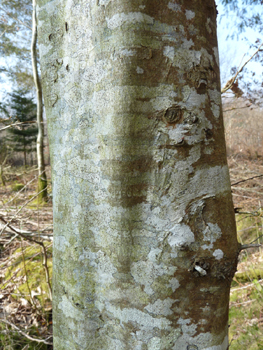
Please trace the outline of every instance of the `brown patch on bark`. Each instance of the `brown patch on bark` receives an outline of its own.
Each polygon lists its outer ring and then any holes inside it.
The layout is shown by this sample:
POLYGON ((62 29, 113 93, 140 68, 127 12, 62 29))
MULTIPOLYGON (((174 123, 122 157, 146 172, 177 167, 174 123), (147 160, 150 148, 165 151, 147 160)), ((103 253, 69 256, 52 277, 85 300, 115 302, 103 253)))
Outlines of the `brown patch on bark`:
POLYGON ((125 184, 117 185, 111 184, 109 187, 109 191, 111 195, 109 199, 110 204, 113 206, 121 206, 125 208, 134 206, 135 205, 142 203, 146 201, 147 192, 150 187, 146 184, 141 184, 129 185, 125 184))
MULTIPOLYGON (((183 319, 190 319, 192 323, 196 326, 196 335, 202 333, 222 334, 227 323, 228 315, 229 291, 230 289, 231 279, 226 278, 226 279, 214 277, 209 273, 205 276, 201 276, 196 270, 196 273, 181 269, 176 271, 176 278, 181 275, 183 278, 179 280, 180 286, 171 297, 176 300, 172 309, 174 312, 175 317, 171 315, 171 320, 175 327, 177 327, 179 317, 183 319), (202 319, 206 319, 206 323, 201 323, 202 319)), ((211 269, 217 269, 212 264, 211 269)), ((229 261, 229 264, 233 264, 233 261, 229 261)))

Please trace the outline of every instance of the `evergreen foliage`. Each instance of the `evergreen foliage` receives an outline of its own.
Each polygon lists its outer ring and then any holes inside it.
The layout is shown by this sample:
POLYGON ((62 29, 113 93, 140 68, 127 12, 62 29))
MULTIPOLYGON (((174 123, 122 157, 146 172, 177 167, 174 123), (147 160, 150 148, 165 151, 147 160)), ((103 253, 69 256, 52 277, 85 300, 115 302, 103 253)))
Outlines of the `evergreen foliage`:
MULTIPOLYGON (((4 66, 0 67, 0 73, 3 73, 13 82, 28 89, 32 89, 33 83, 31 67, 30 42, 31 42, 32 10, 32 0, 26 0, 18 1, 16 0, 2 0, 0 6, 0 51, 1 57, 11 58, 11 64, 4 64, 4 66)), ((3 79, 4 75, 2 75, 3 79)))
POLYGON ((12 127, 8 129, 8 134, 7 140, 14 152, 23 152, 24 160, 24 165, 27 166, 27 153, 35 151, 35 144, 37 136, 38 129, 35 123, 31 123, 36 121, 36 105, 33 101, 33 98, 28 97, 28 92, 20 90, 17 90, 10 94, 10 101, 8 105, 5 109, 6 113, 9 109, 12 122, 18 122, 23 123, 16 127, 12 127))

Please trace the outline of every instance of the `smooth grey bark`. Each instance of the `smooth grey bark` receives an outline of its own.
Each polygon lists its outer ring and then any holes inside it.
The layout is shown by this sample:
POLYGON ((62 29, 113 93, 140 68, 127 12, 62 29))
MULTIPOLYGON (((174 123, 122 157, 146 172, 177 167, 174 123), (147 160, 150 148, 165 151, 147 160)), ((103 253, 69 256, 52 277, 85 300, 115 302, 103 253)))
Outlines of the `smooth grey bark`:
POLYGON ((31 53, 32 62, 33 76, 34 82, 37 94, 37 123, 38 127, 37 144, 37 151, 38 173, 38 190, 39 194, 38 198, 42 201, 47 201, 47 181, 45 169, 44 150, 44 132, 43 109, 43 100, 42 87, 38 72, 37 65, 37 34, 36 11, 36 1, 32 0, 33 11, 32 12, 32 30, 31 53))
POLYGON ((88 1, 64 0, 38 0, 38 22, 41 68, 50 142, 54 204, 54 269, 53 288, 54 346, 56 350, 127 350, 188 349, 224 350, 228 348, 228 303, 231 280, 235 271, 238 252, 223 129, 216 31, 216 11, 214 1, 158 0, 92 0, 88 1))

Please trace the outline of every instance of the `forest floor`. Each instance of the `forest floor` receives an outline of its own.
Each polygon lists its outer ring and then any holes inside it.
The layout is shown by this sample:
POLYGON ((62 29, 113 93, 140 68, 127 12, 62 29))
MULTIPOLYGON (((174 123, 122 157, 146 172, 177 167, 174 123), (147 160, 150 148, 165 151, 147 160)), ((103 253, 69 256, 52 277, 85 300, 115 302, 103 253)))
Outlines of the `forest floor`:
MULTIPOLYGON (((233 350, 245 349, 250 350, 263 350, 263 247, 244 250, 240 255, 238 267, 232 286, 230 298, 230 317, 229 324, 230 340, 231 344, 229 348, 233 350)), ((252 159, 239 155, 228 157, 228 162, 230 173, 233 200, 236 213, 236 219, 238 240, 243 244, 259 243, 263 245, 263 158, 252 159)))
MULTIPOLYGON (((36 196, 37 172, 35 168, 7 168, 5 175, 6 184, 0 186, 0 280, 1 284, 0 295, 0 350, 32 350, 36 349, 47 350, 52 350, 52 316, 51 297, 49 288, 52 271, 52 246, 53 236, 51 182, 48 186, 49 201, 43 205, 39 203, 36 196), (43 245, 38 244, 43 241, 43 245)), ((236 350, 245 349, 250 350, 263 349, 263 257, 262 248, 254 248, 243 251, 241 255, 231 291, 230 302, 230 350, 236 350)), ((252 159, 239 155, 228 158, 237 226, 239 240, 242 244, 263 243, 263 167, 263 158, 252 159)), ((50 180, 50 167, 47 171, 50 180)))
MULTIPOLYGON (((1 284, 0 295, 0 350, 52 350, 52 311, 50 291, 52 268, 53 214, 52 216, 51 184, 48 184, 49 199, 47 203, 42 204, 38 202, 37 194, 37 168, 7 168, 4 174, 5 185, 0 185, 0 280, 1 284)), ((50 180, 50 167, 47 167, 47 176, 50 180)))

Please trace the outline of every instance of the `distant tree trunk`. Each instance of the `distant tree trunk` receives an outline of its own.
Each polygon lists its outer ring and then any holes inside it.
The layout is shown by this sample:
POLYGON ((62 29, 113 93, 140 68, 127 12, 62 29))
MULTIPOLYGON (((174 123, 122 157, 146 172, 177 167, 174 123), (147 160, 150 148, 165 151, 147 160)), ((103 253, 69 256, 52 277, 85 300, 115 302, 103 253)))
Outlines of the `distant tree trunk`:
POLYGON ((38 190, 39 194, 38 199, 39 197, 40 202, 47 200, 47 179, 45 170, 44 149, 44 135, 43 112, 43 106, 42 87, 37 68, 37 51, 36 47, 37 43, 37 34, 36 11, 36 1, 32 0, 33 9, 32 18, 32 39, 31 46, 32 64, 34 81, 37 94, 37 122, 38 126, 37 147, 38 176, 38 190))
POLYGON ((228 346, 228 307, 230 286, 236 267, 238 251, 223 128, 216 30, 216 8, 213 0, 133 0, 47 1, 39 0, 38 14, 40 55, 44 97, 48 122, 51 157, 54 205, 54 276, 53 280, 54 344, 55 350, 205 350, 226 350, 228 346))
MULTIPOLYGON (((27 165, 27 161, 26 157, 27 159, 26 154, 26 143, 25 136, 23 136, 23 142, 24 140, 23 149, 24 160, 24 164, 25 168, 27 165)), ((22 125, 22 129, 25 129, 23 127, 22 125)))

